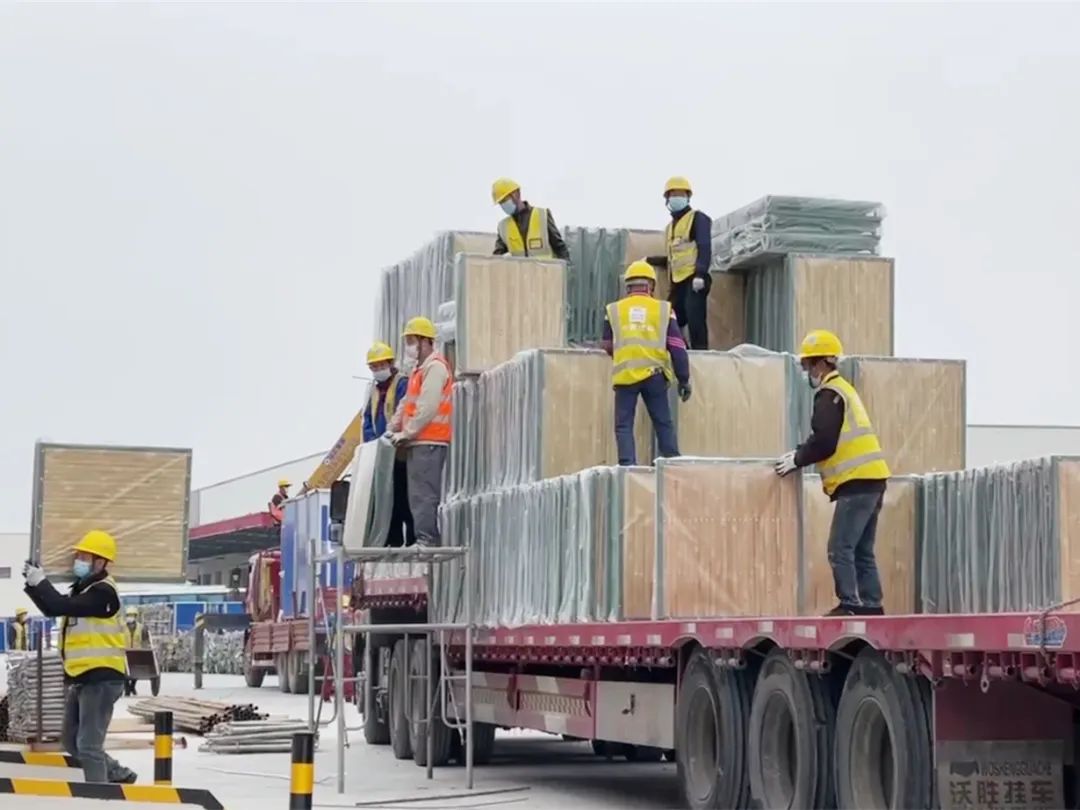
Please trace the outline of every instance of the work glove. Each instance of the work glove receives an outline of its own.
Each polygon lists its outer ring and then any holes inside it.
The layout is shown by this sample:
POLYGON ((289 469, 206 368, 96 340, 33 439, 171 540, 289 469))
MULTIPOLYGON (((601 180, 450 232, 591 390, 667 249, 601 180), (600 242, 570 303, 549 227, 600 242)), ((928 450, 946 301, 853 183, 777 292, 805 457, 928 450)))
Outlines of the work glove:
POLYGON ((24 565, 23 574, 27 585, 34 588, 46 579, 43 569, 27 561, 24 565))
POLYGON ((776 461, 774 467, 776 474, 782 477, 787 475, 797 469, 795 458, 795 450, 786 453, 776 461))
POLYGON ((692 281, 692 290, 695 292, 702 292, 706 286, 705 279, 699 276, 695 276, 692 281))
POLYGON ((678 385, 678 394, 682 402, 686 402, 690 399, 692 392, 690 381, 684 383, 680 382, 678 385))

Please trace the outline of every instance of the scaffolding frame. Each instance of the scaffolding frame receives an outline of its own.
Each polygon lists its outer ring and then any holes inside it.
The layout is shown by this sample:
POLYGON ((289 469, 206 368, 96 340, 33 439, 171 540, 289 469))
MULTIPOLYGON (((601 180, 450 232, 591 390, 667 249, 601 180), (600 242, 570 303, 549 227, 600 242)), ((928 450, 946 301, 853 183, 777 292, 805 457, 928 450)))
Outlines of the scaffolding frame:
POLYGON ((433 779, 433 746, 436 697, 440 708, 437 720, 453 730, 464 732, 462 743, 465 755, 466 789, 474 788, 473 686, 473 650, 476 628, 472 611, 472 569, 469 563, 469 548, 464 546, 345 549, 339 542, 329 554, 319 554, 319 540, 310 538, 309 592, 312 605, 307 618, 308 642, 308 727, 315 734, 320 725, 336 724, 337 791, 340 796, 345 790, 345 748, 349 745, 344 714, 345 682, 355 682, 357 700, 363 700, 364 712, 371 704, 372 634, 403 634, 406 639, 404 700, 410 723, 412 719, 412 696, 414 679, 409 666, 408 640, 410 636, 423 636, 426 661, 422 678, 425 685, 425 710, 420 722, 426 730, 426 778, 433 779), (428 622, 412 624, 345 624, 342 607, 346 561, 360 565, 354 576, 363 576, 365 563, 397 563, 426 564, 428 622), (431 622, 436 566, 460 560, 463 591, 463 622, 431 622), (324 614, 325 633, 328 643, 332 635, 332 675, 316 675, 317 617, 320 607, 324 614), (364 637, 364 665, 351 677, 345 678, 344 641, 346 633, 364 637), (320 724, 316 712, 316 688, 330 676, 333 682, 334 714, 330 721, 320 724), (326 615, 320 575, 321 565, 332 564, 338 591, 334 604, 332 628, 326 615), (453 675, 447 653, 448 633, 464 633, 464 674, 453 675), (452 685, 455 680, 464 684, 464 721, 460 716, 452 685), (433 682, 435 634, 439 637, 439 681, 437 693, 433 682), (453 706, 454 720, 448 719, 447 706, 453 706))

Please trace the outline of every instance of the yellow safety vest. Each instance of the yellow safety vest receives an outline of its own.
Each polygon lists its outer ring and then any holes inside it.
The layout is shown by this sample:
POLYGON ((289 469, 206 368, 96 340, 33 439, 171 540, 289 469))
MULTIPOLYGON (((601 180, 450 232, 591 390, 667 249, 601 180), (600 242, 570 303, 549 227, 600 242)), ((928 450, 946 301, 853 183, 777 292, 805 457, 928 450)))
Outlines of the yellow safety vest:
MULTIPOLYGON (((390 379, 383 402, 383 413, 387 426, 390 423, 395 412, 397 403, 397 384, 401 373, 396 373, 390 379)), ((377 402, 378 390, 377 386, 372 385, 367 408, 373 428, 375 424, 375 403, 377 402)))
MULTIPOLYGON (((74 679, 92 669, 105 668, 111 669, 126 675, 125 638, 125 627, 119 610, 109 618, 93 617, 62 617, 60 623, 60 650, 63 658, 65 674, 74 679)), ((115 582, 110 576, 94 583, 89 587, 108 587, 119 593, 115 582)), ((119 606, 119 597, 116 601, 119 606)))
POLYGON ((891 474, 867 411, 854 387, 837 372, 833 372, 823 380, 823 389, 834 391, 844 399, 844 420, 836 449, 830 457, 817 465, 825 493, 831 496, 840 485, 852 480, 877 480, 889 478, 891 474))
POLYGON ((14 623, 14 650, 24 651, 29 650, 27 627, 16 620, 14 623))
POLYGON ((618 386, 630 385, 646 380, 660 369, 670 381, 674 376, 667 347, 667 334, 669 322, 672 316, 670 303, 645 295, 639 294, 630 296, 608 305, 606 309, 613 336, 613 385, 618 386))
POLYGON ((548 209, 533 207, 530 213, 527 238, 523 239, 515 217, 509 216, 503 219, 498 227, 499 236, 512 256, 526 256, 536 258, 553 258, 554 254, 551 248, 548 231, 548 209))
POLYGON ((690 237, 695 214, 694 209, 688 209, 677 221, 669 222, 666 228, 666 235, 669 273, 673 283, 678 283, 687 279, 694 275, 698 254, 697 243, 690 237))
POLYGON ((126 645, 127 649, 135 649, 133 650, 143 649, 142 643, 144 628, 142 624, 137 622, 133 628, 128 628, 125 622, 125 631, 127 636, 126 641, 126 645))

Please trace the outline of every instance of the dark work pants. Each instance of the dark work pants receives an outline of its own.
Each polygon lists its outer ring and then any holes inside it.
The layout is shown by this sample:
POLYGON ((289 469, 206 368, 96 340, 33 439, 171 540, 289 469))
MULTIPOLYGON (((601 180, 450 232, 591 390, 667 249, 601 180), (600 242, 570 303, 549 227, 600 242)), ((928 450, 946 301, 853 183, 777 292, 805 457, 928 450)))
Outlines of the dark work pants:
POLYGON ((393 478, 393 509, 386 543, 387 547, 400 547, 404 545, 414 545, 416 541, 412 516, 409 506, 407 466, 404 460, 395 460, 393 478))
POLYGON ((667 380, 661 372, 641 382, 623 386, 615 386, 615 431, 619 466, 632 466, 636 464, 636 451, 634 437, 634 425, 638 396, 643 399, 653 425, 661 457, 674 457, 679 455, 676 432, 671 413, 667 380))
POLYGON ((120 698, 124 688, 124 680, 112 680, 84 684, 74 683, 69 684, 66 698, 62 734, 64 746, 68 753, 79 758, 84 771, 85 782, 101 782, 118 781, 131 772, 107 754, 104 749, 106 733, 113 715, 114 704, 120 698))
POLYGON ((841 605, 848 607, 880 607, 882 603, 882 588, 876 563, 874 548, 878 518, 882 505, 884 494, 879 492, 841 496, 836 500, 828 544, 828 558, 833 572, 835 591, 841 605))
POLYGON ((441 499, 443 470, 448 453, 448 445, 429 445, 421 444, 408 447, 407 456, 408 499, 414 523, 417 543, 423 546, 440 546, 440 534, 438 522, 438 510, 441 499))
POLYGON ((669 299, 680 328, 687 327, 689 332, 689 348, 697 350, 708 350, 707 302, 712 280, 710 275, 706 280, 706 287, 700 292, 694 292, 692 288, 693 276, 670 287, 669 299))

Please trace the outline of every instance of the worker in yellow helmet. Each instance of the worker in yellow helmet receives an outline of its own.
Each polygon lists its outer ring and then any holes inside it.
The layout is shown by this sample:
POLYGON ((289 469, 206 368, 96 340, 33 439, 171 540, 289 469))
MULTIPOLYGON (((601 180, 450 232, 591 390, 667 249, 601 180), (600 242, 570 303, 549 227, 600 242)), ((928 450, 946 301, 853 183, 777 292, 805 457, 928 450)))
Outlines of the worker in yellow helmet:
POLYGON ((123 694, 126 677, 125 637, 117 585, 107 569, 117 558, 117 542, 108 532, 93 530, 85 534, 73 547, 72 573, 75 579, 67 596, 59 593, 39 566, 29 562, 24 565, 25 591, 44 616, 60 617, 59 644, 67 686, 62 738, 66 750, 81 761, 86 782, 110 782, 133 783, 137 776, 107 755, 104 749, 106 733, 113 714, 114 704, 123 694))
MULTIPOLYGON (((151 649, 152 643, 148 629, 139 620, 139 612, 137 607, 129 606, 125 612, 125 640, 127 649, 136 650, 142 650, 151 649)), ((136 680, 128 679, 125 683, 125 695, 132 696, 137 695, 136 680)))
POLYGON ((277 490, 269 502, 268 507, 271 516, 276 524, 281 524, 284 516, 283 509, 284 502, 289 499, 289 490, 292 486, 290 480, 282 478, 277 481, 277 490))
POLYGON ((677 381, 679 396, 685 403, 691 395, 689 358, 670 303, 654 298, 656 275, 654 269, 646 260, 630 263, 624 275, 626 297, 607 305, 602 344, 613 359, 613 383, 615 395, 615 430, 619 465, 627 466, 636 464, 636 452, 633 432, 638 397, 643 399, 654 428, 661 457, 679 456, 676 431, 668 398, 669 383, 677 381))
POLYGON ((673 306, 678 323, 691 349, 708 350, 707 301, 711 286, 711 220, 705 213, 691 208, 692 188, 688 179, 681 176, 670 177, 665 185, 664 192, 665 203, 671 217, 666 229, 667 252, 665 256, 650 257, 649 262, 657 267, 666 268, 670 275, 669 300, 673 306))
POLYGON ((425 317, 414 317, 408 321, 403 332, 407 357, 413 364, 404 401, 393 417, 390 429, 391 441, 398 447, 406 448, 407 485, 409 506, 413 519, 417 546, 439 546, 438 512, 442 491, 442 476, 452 436, 452 401, 453 375, 448 361, 436 349, 437 331, 431 320, 425 317))
MULTIPOLYGON (((399 404, 404 402, 409 378, 400 372, 395 363, 394 351, 388 344, 376 341, 368 351, 366 360, 374 382, 370 389, 369 396, 363 412, 363 442, 369 442, 385 434, 399 404)), ((395 462, 393 478, 394 492, 393 510, 386 545, 390 547, 399 547, 406 544, 412 545, 415 541, 414 527, 408 504, 407 477, 405 450, 400 448, 395 462)))
POLYGON ((539 258, 558 258, 569 262, 569 252, 549 209, 533 207, 522 199, 520 185, 509 178, 499 178, 492 184, 492 202, 500 206, 506 216, 499 224, 494 254, 539 258))
POLYGON ((9 625, 7 643, 8 650, 15 651, 30 651, 30 646, 28 612, 24 607, 16 608, 14 620, 9 625))
POLYGON ((835 504, 828 544, 828 555, 839 603, 828 615, 882 615, 882 589, 874 551, 877 524, 890 472, 869 415, 855 387, 837 371, 838 357, 844 353, 839 338, 831 332, 818 329, 808 333, 801 344, 800 361, 808 383, 815 392, 810 435, 806 441, 777 461, 776 470, 781 476, 816 463, 825 492, 835 504))

